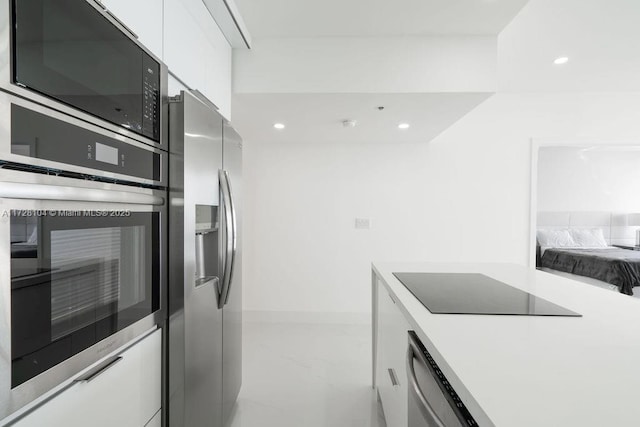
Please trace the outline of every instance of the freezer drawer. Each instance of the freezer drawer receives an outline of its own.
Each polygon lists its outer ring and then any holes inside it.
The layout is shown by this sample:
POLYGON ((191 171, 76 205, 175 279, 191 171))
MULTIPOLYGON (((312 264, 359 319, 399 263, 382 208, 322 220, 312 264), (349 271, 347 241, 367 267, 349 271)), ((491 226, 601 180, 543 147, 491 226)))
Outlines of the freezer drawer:
POLYGON ((158 329, 123 352, 97 365, 105 368, 98 371, 91 377, 91 369, 80 375, 73 385, 15 423, 13 427, 31 427, 52 426, 79 427, 83 426, 102 427, 120 426, 125 427, 143 427, 161 408, 161 331, 158 329))

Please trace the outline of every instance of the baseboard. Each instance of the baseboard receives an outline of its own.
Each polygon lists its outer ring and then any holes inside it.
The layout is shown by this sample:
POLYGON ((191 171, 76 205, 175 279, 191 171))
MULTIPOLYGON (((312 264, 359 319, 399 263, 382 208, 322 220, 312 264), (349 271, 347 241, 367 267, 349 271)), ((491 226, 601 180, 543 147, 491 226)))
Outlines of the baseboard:
POLYGON ((243 322, 269 323, 300 323, 323 324, 358 324, 369 325, 371 322, 371 313, 365 313, 324 312, 283 311, 268 311, 247 310, 243 311, 243 322))

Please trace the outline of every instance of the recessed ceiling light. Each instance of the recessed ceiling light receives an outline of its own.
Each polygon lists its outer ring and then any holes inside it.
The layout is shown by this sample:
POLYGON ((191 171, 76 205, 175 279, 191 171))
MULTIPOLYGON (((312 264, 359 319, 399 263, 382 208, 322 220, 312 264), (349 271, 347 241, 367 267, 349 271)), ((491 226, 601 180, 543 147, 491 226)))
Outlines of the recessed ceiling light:
POLYGON ((276 123, 272 126, 276 129, 281 130, 285 128, 285 125, 281 123, 276 123))
POLYGON ((566 63, 570 60, 568 59, 570 58, 562 56, 564 57, 559 57, 554 60, 553 63, 557 65, 567 64, 566 63))
POLYGON ((398 126, 399 129, 407 129, 411 126, 407 123, 400 123, 398 126))

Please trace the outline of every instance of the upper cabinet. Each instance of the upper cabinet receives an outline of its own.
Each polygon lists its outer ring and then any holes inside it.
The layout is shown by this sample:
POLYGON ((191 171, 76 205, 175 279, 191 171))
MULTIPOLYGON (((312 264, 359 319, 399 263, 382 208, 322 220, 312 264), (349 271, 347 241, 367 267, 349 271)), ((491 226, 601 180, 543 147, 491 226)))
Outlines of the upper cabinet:
POLYGON ((129 28, 138 35, 139 41, 167 64, 170 72, 174 75, 189 89, 197 89, 219 108, 219 112, 227 119, 231 119, 231 108, 232 48, 202 0, 103 0, 102 3, 129 28))
POLYGON ((230 119, 231 97, 231 71, 232 49, 205 6, 201 0, 164 0, 164 60, 170 71, 191 89, 197 89, 202 93, 219 108, 220 112, 225 118, 230 119))
POLYGON ((237 7, 233 0, 202 0, 207 8, 211 13, 225 37, 234 49, 251 49, 251 36, 237 7))
POLYGON ((159 58, 163 58, 163 0, 138 0, 134 1, 126 0, 102 0, 103 5, 109 10, 138 36, 140 42, 159 58))

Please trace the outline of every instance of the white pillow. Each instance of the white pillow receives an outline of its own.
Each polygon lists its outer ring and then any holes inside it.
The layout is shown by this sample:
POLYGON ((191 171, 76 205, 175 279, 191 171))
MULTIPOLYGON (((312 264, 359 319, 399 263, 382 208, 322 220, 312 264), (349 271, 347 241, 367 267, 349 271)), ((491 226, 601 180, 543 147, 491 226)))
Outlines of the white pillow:
POLYGON ((567 229, 539 229, 536 234, 538 242, 541 247, 547 248, 570 247, 576 247, 576 243, 567 229))
POLYGON ((594 248, 609 247, 604 237, 603 230, 599 228, 585 229, 576 228, 569 230, 569 232, 575 243, 577 247, 590 248, 594 248))

